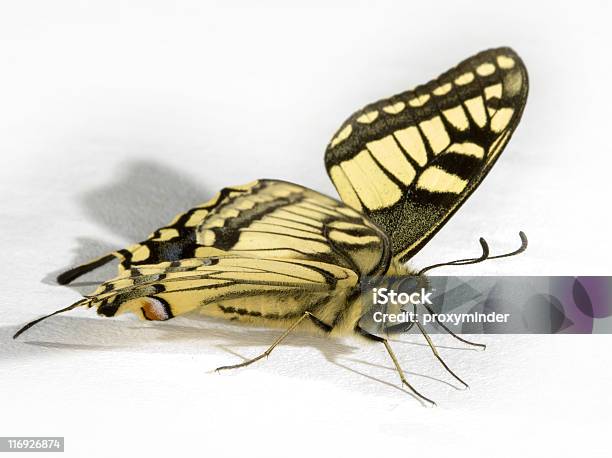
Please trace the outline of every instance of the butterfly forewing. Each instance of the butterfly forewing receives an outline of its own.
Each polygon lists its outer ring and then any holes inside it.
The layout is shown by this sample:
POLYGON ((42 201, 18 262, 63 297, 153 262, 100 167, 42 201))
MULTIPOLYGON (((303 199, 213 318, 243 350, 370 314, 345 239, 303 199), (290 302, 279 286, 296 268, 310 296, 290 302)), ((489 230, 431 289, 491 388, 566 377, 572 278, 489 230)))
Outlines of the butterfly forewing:
POLYGON ((391 258, 388 236, 366 217, 340 201, 298 185, 278 180, 258 180, 246 185, 225 188, 208 202, 177 216, 171 224, 155 231, 147 240, 118 252, 123 258, 122 265, 124 269, 144 264, 150 264, 187 258, 229 254, 254 257, 310 260, 349 268, 361 275, 385 273, 391 258))
POLYGON ((526 69, 517 54, 509 48, 498 48, 482 52, 466 60, 427 84, 370 105, 352 115, 339 130, 328 145, 325 157, 327 170, 344 202, 368 216, 390 236, 393 256, 405 262, 435 234, 482 180, 502 151, 519 121, 526 101, 528 86, 526 69))

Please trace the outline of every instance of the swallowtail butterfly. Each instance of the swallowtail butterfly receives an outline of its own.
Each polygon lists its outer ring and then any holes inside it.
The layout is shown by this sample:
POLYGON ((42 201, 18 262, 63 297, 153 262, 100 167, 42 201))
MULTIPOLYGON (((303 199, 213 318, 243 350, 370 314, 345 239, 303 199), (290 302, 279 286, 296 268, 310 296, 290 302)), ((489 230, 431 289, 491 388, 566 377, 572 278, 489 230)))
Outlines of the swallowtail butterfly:
MULTIPOLYGON (((196 309, 206 315, 265 325, 281 325, 287 329, 264 354, 240 364, 219 369, 248 365, 266 355, 293 329, 310 325, 332 334, 356 333, 384 343, 404 383, 425 400, 407 381, 387 340, 360 329, 359 320, 364 312, 359 292, 363 277, 414 274, 405 264, 438 231, 480 183, 501 154, 521 118, 528 94, 528 80, 525 66, 517 54, 509 48, 497 48, 478 53, 424 85, 366 106, 349 117, 334 135, 325 152, 325 166, 342 200, 337 200, 301 186, 279 180, 261 179, 242 186, 225 187, 213 199, 176 217, 170 224, 153 232, 146 240, 65 272, 57 278, 62 285, 116 258, 120 261, 118 277, 102 283, 94 293, 51 315, 77 307, 93 307, 106 318, 130 311, 145 320, 163 321, 196 309)), ((445 365, 426 333, 421 329, 437 358, 445 365)), ((43 318, 22 327, 16 336, 43 318)))

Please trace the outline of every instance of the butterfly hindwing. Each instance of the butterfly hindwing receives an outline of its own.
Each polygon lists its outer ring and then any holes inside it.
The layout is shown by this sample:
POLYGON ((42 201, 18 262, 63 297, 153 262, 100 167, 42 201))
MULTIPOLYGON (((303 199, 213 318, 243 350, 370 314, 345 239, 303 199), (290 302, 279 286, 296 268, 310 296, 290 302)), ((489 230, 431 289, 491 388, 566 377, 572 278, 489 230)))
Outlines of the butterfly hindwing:
POLYGON ((469 58, 425 85, 369 105, 352 115, 339 130, 328 145, 325 157, 327 170, 343 201, 354 208, 363 212, 387 233, 391 241, 393 256, 405 262, 430 239, 459 207, 484 178, 509 140, 520 119, 527 98, 528 82, 525 66, 515 52, 506 47, 482 52, 469 58))
POLYGON ((79 306, 96 307, 99 314, 110 317, 129 312, 147 320, 163 321, 197 309, 207 315, 247 321, 251 319, 274 321, 281 321, 300 317, 306 311, 315 312, 329 323, 336 323, 347 303, 346 297, 352 293, 359 277, 350 269, 320 262, 238 256, 227 254, 221 256, 214 256, 139 266, 123 271, 116 278, 103 283, 92 295, 79 302, 79 306))

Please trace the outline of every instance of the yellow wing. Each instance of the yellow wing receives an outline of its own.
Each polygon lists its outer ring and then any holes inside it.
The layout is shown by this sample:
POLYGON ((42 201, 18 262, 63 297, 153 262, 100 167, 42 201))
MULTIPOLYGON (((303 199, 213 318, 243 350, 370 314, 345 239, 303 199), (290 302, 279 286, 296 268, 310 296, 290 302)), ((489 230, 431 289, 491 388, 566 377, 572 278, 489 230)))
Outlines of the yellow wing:
POLYGON ((146 240, 65 272, 57 278, 62 283, 67 283, 81 275, 115 258, 120 258, 120 271, 137 266, 154 264, 190 258, 232 254, 240 256, 308 260, 341 266, 350 269, 360 275, 374 275, 386 272, 391 260, 390 244, 387 236, 365 216, 339 201, 298 185, 282 181, 270 180, 258 180, 246 185, 224 188, 213 199, 178 216, 168 225, 153 232, 146 240))
POLYGON ((163 321, 199 308, 205 314, 232 319, 280 321, 300 317, 306 311, 314 313, 327 323, 337 325, 349 303, 346 298, 353 293, 358 281, 357 275, 350 269, 320 262, 237 256, 227 254, 223 256, 212 256, 134 267, 123 272, 116 278, 104 283, 90 296, 79 302, 79 306, 96 307, 99 314, 109 317, 124 313, 133 313, 145 320, 163 321))
POLYGON ((366 215, 387 233, 391 241, 393 256, 404 262, 418 251, 443 225, 480 183, 497 159, 509 140, 520 119, 528 94, 528 80, 525 66, 517 54, 508 47, 484 51, 469 58, 425 85, 369 105, 352 115, 339 130, 328 145, 325 156, 327 170, 343 201, 366 215))
POLYGON ((233 194, 221 202, 202 219, 196 229, 196 242, 199 247, 195 252, 196 256, 209 253, 211 248, 242 255, 319 261, 349 268, 361 275, 381 274, 386 271, 390 261, 389 241, 385 234, 364 216, 341 202, 301 186, 277 180, 259 180, 243 192, 233 194))

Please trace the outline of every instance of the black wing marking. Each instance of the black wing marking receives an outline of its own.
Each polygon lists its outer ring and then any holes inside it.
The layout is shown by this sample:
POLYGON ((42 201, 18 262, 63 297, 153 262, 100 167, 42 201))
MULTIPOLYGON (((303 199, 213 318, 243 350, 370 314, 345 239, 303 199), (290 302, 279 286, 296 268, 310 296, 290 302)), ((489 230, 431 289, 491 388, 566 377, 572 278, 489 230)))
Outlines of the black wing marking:
POLYGON ((528 92, 528 81, 526 69, 519 56, 508 47, 484 51, 471 57, 427 84, 370 105, 352 115, 339 130, 328 146, 325 157, 327 170, 344 202, 363 212, 389 235, 394 256, 403 262, 415 254, 443 225, 482 181, 508 142, 522 115, 528 92))

